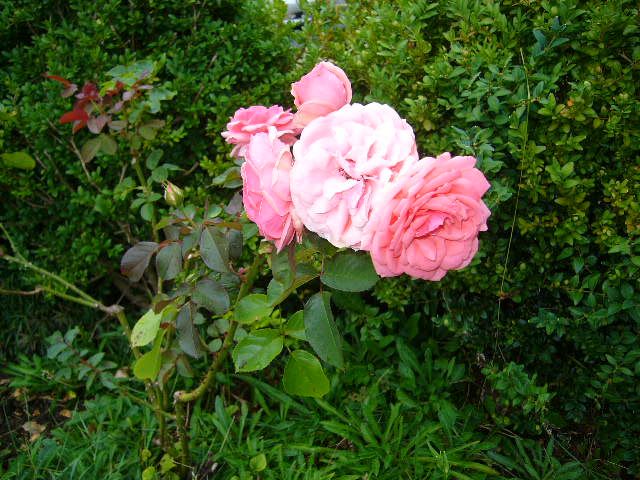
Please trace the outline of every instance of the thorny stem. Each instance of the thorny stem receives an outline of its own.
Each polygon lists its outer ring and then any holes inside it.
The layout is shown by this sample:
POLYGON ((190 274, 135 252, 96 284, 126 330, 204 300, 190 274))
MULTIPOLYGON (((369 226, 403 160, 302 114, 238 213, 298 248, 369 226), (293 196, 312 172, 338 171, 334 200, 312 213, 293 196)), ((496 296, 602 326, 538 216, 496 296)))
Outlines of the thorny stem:
MULTIPOLYGON (((185 414, 184 404, 187 404, 200 398, 214 385, 216 375, 220 370, 226 359, 233 342, 238 325, 234 320, 231 320, 229 330, 220 349, 201 382, 196 388, 188 392, 182 391, 175 392, 174 396, 175 412, 177 425, 181 446, 181 463, 185 466, 190 466, 190 456, 187 432, 190 419, 185 414)), ((238 293, 236 304, 251 291, 253 284, 258 276, 261 267, 266 257, 260 256, 256 256, 238 293)))
MULTIPOLYGON (((146 195, 151 195, 151 190, 148 183, 146 178, 143 173, 139 158, 137 156, 133 156, 132 162, 141 186, 144 190, 146 195)), ((152 205, 151 214, 151 218, 152 236, 154 241, 158 243, 159 241, 159 236, 158 232, 156 228, 156 213, 155 206, 152 205)))
POLYGON ((185 412, 185 405, 181 402, 176 402, 175 407, 175 413, 176 423, 180 445, 180 453, 181 459, 180 470, 182 478, 186 478, 187 470, 190 466, 190 462, 189 441, 187 428, 188 418, 185 412))

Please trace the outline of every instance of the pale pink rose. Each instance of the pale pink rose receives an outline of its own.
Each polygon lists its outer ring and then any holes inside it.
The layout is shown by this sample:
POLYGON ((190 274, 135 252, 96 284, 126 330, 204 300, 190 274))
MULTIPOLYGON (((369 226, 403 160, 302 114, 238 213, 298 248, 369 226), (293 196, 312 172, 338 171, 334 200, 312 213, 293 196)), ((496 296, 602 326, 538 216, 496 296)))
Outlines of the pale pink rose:
POLYGON ((336 111, 312 121, 302 132, 300 140, 294 144, 293 149, 295 161, 291 173, 291 195, 296 210, 306 228, 316 233, 338 247, 360 248, 362 232, 369 220, 372 196, 375 190, 393 178, 405 164, 417 162, 418 157, 413 130, 390 106, 373 103, 364 106, 359 104, 347 105, 336 111))
POLYGON ((363 245, 370 251, 376 271, 383 277, 395 276, 406 273, 413 277, 436 281, 441 279, 448 270, 457 270, 469 265, 478 248, 478 233, 487 229, 486 221, 491 213, 480 198, 490 186, 483 174, 475 167, 475 158, 470 156, 457 156, 452 158, 448 152, 434 158, 426 157, 406 169, 384 188, 379 190, 373 202, 370 220, 364 232, 363 245))
POLYGON ((295 212, 291 199, 290 188, 290 172, 292 165, 292 158, 290 147, 278 139, 273 131, 269 133, 258 133, 252 136, 245 151, 246 160, 241 167, 241 173, 243 180, 243 203, 249 219, 256 223, 262 236, 274 242, 278 251, 291 242, 296 234, 301 235, 303 227, 295 212))
POLYGON ((351 84, 343 70, 329 62, 321 62, 316 65, 311 72, 302 77, 299 81, 292 84, 291 92, 294 97, 294 102, 298 110, 295 116, 296 126, 303 127, 316 118, 326 115, 350 103, 352 96, 351 84))
POLYGON ((232 156, 239 157, 244 156, 245 149, 253 135, 262 132, 267 132, 271 129, 275 130, 276 136, 288 144, 292 144, 295 140, 294 136, 298 134, 300 130, 293 127, 293 121, 294 115, 288 110, 285 111, 281 106, 276 105, 268 108, 263 106, 252 106, 248 108, 241 108, 237 110, 227 125, 227 131, 222 132, 222 136, 226 139, 227 143, 234 144, 235 146, 231 153, 232 156))

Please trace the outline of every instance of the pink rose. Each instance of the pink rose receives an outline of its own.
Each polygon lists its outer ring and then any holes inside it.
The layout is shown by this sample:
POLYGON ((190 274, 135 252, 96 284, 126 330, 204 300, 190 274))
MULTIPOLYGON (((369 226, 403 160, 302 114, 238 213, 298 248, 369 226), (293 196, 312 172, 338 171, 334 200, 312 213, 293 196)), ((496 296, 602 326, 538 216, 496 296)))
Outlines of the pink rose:
POLYGON ((263 106, 252 106, 248 108, 241 108, 236 111, 233 117, 227 125, 227 131, 223 132, 222 135, 228 143, 236 145, 231 153, 232 156, 239 157, 243 156, 246 148, 252 136, 260 132, 267 132, 271 129, 274 129, 278 138, 282 137, 282 140, 291 145, 295 141, 294 136, 298 133, 297 129, 293 128, 293 121, 294 115, 288 110, 286 111, 280 106, 275 105, 268 108, 263 106))
POLYGON ((448 152, 435 158, 427 157, 410 166, 391 182, 378 192, 374 200, 370 219, 364 232, 363 247, 369 248, 377 273, 384 277, 395 276, 406 273, 413 277, 436 281, 441 279, 448 270, 457 270, 469 265, 478 248, 478 233, 487 229, 486 221, 491 213, 480 198, 490 186, 483 174, 475 167, 475 158, 470 156, 452 158, 448 152))
POLYGON ((373 103, 364 106, 359 104, 347 105, 336 111, 312 121, 302 132, 300 140, 294 144, 293 149, 295 161, 291 173, 291 195, 296 210, 306 228, 329 240, 335 246, 359 249, 363 231, 369 220, 373 192, 394 177, 407 162, 412 163, 418 160, 414 134, 410 126, 390 106, 373 103))
POLYGON ((243 180, 243 203, 249 219, 256 223, 261 234, 266 238, 274 242, 278 251, 290 243, 296 233, 300 236, 303 228, 294 210, 291 198, 289 176, 292 164, 292 157, 289 146, 278 139, 273 130, 269 133, 258 133, 252 136, 245 150, 246 161, 241 165, 241 173, 243 180))
POLYGON ((351 84, 343 70, 329 62, 321 62, 315 66, 311 72, 302 77, 299 81, 292 84, 291 92, 294 97, 294 102, 298 110, 295 116, 296 126, 304 127, 315 118, 326 115, 350 103, 352 97, 351 84))

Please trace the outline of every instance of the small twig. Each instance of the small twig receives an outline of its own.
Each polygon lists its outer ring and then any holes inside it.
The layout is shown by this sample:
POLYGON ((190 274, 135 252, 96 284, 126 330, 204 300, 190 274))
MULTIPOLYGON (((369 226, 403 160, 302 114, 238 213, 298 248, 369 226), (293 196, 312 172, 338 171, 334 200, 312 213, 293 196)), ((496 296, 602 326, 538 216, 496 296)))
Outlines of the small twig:
POLYGON ((36 295, 40 293, 44 290, 42 287, 37 287, 37 288, 31 291, 12 290, 0 288, 0 294, 5 295, 28 296, 36 295))
POLYGON ((86 163, 83 158, 81 153, 77 147, 72 137, 69 142, 73 152, 75 153, 79 160, 87 178, 87 179, 91 186, 99 192, 100 190, 99 186, 93 181, 87 168, 86 163))

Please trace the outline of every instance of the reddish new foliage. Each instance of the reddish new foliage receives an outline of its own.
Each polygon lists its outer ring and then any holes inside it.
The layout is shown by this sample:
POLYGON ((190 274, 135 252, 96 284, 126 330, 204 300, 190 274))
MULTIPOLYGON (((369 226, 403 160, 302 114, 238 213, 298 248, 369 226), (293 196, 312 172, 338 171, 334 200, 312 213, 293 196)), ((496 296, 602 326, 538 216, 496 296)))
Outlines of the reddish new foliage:
POLYGON ((152 88, 148 85, 141 85, 135 84, 128 88, 120 81, 116 82, 115 87, 101 95, 98 86, 91 82, 86 82, 77 94, 78 86, 65 78, 57 75, 45 73, 44 77, 62 84, 65 88, 62 93, 63 98, 69 97, 75 93, 76 100, 72 110, 62 115, 59 120, 61 124, 73 123, 73 134, 87 126, 91 132, 97 134, 101 132, 105 125, 111 124, 112 119, 110 114, 120 112, 126 103, 139 96, 141 90, 152 88))

